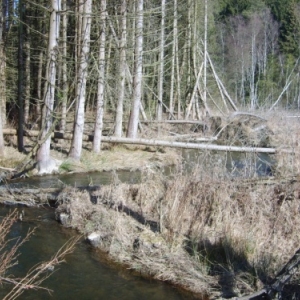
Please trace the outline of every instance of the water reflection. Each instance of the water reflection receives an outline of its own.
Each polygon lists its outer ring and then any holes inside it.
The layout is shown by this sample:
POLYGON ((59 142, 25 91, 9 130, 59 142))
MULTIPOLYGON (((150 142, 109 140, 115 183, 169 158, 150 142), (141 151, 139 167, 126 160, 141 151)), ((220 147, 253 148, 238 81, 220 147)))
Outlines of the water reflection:
MULTIPOLYGON (((81 241, 74 252, 67 257, 67 263, 60 265, 53 275, 45 281, 42 285, 53 290, 52 296, 44 291, 27 291, 19 298, 31 300, 41 299, 45 300, 50 299, 62 300, 67 299, 131 299, 151 299, 155 300, 168 299, 193 299, 189 295, 181 293, 170 286, 160 282, 145 280, 131 274, 127 271, 116 267, 111 267, 102 261, 100 252, 92 248, 85 242, 81 241)), ((49 259, 75 232, 69 229, 65 229, 54 220, 54 210, 50 208, 25 208, 25 214, 24 221, 15 224, 10 234, 10 237, 23 236, 27 233, 28 229, 38 226, 34 235, 21 249, 21 254, 18 259, 18 264, 12 270, 13 276, 24 276, 29 269, 38 262, 49 259)), ((0 299, 9 291, 8 285, 3 285, 0 289, 0 299)), ((0 215, 4 216, 10 208, 4 206, 0 206, 0 215)))
POLYGON ((255 176, 261 177, 266 176, 272 176, 273 172, 272 168, 275 163, 273 156, 265 153, 254 153, 234 152, 212 151, 201 151, 185 149, 182 152, 185 164, 185 168, 188 172, 193 170, 194 168, 201 167, 208 176, 211 171, 211 176, 214 178, 216 170, 224 176, 231 177, 236 177, 249 178, 255 176))
POLYGON ((13 180, 9 182, 9 186, 13 188, 42 188, 57 187, 61 187, 65 185, 77 186, 102 185, 109 184, 115 180, 122 181, 120 182, 134 183, 139 182, 142 174, 138 171, 121 171, 123 170, 115 172, 94 172, 86 173, 64 174, 56 175, 36 176, 28 178, 23 179, 19 179, 13 180))

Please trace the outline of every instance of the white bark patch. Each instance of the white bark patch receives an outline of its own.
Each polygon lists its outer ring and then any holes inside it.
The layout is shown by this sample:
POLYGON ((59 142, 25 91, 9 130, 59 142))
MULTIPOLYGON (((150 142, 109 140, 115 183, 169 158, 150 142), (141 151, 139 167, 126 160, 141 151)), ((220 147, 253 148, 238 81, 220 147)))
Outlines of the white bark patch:
POLYGON ((38 174, 41 175, 56 173, 58 173, 59 169, 59 167, 61 163, 60 161, 52 158, 50 158, 47 160, 39 161, 37 164, 38 174))

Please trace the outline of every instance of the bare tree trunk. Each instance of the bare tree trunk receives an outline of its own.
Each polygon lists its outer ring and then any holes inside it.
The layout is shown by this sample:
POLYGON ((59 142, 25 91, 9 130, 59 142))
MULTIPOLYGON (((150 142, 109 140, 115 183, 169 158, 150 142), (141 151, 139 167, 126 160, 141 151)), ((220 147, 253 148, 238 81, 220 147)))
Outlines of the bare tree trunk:
MULTIPOLYGON (((29 119, 30 101, 31 80, 30 63, 31 56, 30 49, 30 33, 27 33, 27 39, 24 46, 25 46, 26 59, 25 60, 25 79, 24 108, 24 123, 27 124, 28 124, 29 119)), ((29 29, 26 30, 29 31, 29 29)))
POLYGON ((158 85, 158 93, 157 114, 157 120, 162 120, 163 107, 162 102, 163 104, 163 91, 164 71, 164 56, 165 36, 165 0, 161 0, 161 24, 160 45, 159 56, 158 85))
POLYGON ((209 53, 207 53, 207 58, 214 75, 216 81, 221 95, 224 102, 224 106, 225 105, 227 109, 227 107, 224 96, 223 96, 224 94, 227 98, 230 104, 235 111, 237 111, 238 110, 236 106, 228 93, 225 88, 223 84, 217 74, 214 68, 214 66, 210 58, 209 53))
POLYGON ((100 7, 101 30, 100 34, 99 57, 99 73, 98 84, 97 103, 97 107, 95 124, 94 129, 93 151, 99 154, 101 147, 101 140, 103 124, 103 116, 104 110, 103 112, 104 101, 105 79, 105 53, 106 31, 106 0, 101 0, 100 7))
POLYGON ((36 109, 37 117, 40 118, 41 116, 41 112, 42 94, 42 80, 43 62, 43 52, 41 49, 39 56, 38 72, 37 93, 37 104, 36 109))
POLYGON ((135 65, 134 70, 135 68, 133 83, 133 99, 130 116, 128 126, 127 137, 132 138, 136 138, 139 120, 139 113, 141 101, 142 82, 142 78, 143 50, 143 0, 137 0, 136 19, 136 31, 135 54, 135 65))
POLYGON ((173 115, 174 109, 174 96, 175 78, 175 74, 176 52, 178 48, 177 41, 178 30, 177 26, 177 0, 174 0, 173 13, 173 36, 172 55, 171 71, 170 90, 169 109, 169 118, 170 120, 173 115))
POLYGON ((42 118, 41 135, 39 139, 41 145, 37 152, 37 161, 38 165, 39 173, 51 173, 56 167, 54 161, 50 156, 50 147, 51 139, 50 132, 52 128, 52 124, 54 101, 55 92, 56 70, 58 46, 59 31, 60 21, 60 16, 57 12, 61 10, 60 0, 52 0, 52 10, 50 18, 50 27, 48 47, 48 58, 46 74, 45 94, 44 101, 44 105, 42 113, 42 118))
POLYGON ((3 127, 6 123, 6 71, 6 51, 5 47, 6 39, 6 33, 4 20, 4 16, 5 6, 8 6, 3 4, 3 0, 0 1, 1 9, 0 7, 1 12, 0 21, 1 30, 0 35, 0 98, 1 114, 0 118, 2 122, 3 127))
POLYGON ((179 57, 178 50, 179 52, 178 45, 178 36, 177 34, 176 43, 175 59, 176 69, 177 87, 177 119, 181 119, 181 80, 179 64, 179 57))
POLYGON ((75 58, 75 81, 77 85, 78 80, 77 75, 78 77, 78 73, 80 61, 77 60, 80 58, 81 46, 82 40, 81 42, 82 36, 82 18, 84 6, 84 0, 76 0, 75 17, 76 26, 75 29, 75 58))
MULTIPOLYGON (((187 78, 186 83, 187 89, 185 97, 185 104, 187 104, 187 99, 191 99, 191 63, 192 57, 191 59, 192 45, 192 38, 191 19, 192 9, 193 9, 191 0, 188 0, 188 23, 186 31, 187 38, 186 51, 186 56, 187 78)), ((186 114, 186 119, 188 116, 188 114, 186 114)))
POLYGON ((255 84, 255 78, 256 58, 256 34, 255 29, 251 29, 253 30, 251 38, 251 60, 250 79, 250 109, 253 110, 256 108, 257 103, 257 99, 255 84))
POLYGON ((23 0, 20 0, 19 5, 19 15, 20 19, 18 28, 19 32, 18 33, 19 37, 18 44, 18 135, 17 139, 18 149, 19 152, 23 152, 24 150, 23 136, 24 116, 24 98, 23 100, 24 94, 24 52, 23 48, 24 44, 24 23, 25 11, 24 13, 25 8, 23 0))
POLYGON ((62 85, 61 90, 62 88, 61 111, 60 129, 63 133, 66 129, 66 122, 67 108, 68 92, 68 88, 67 67, 67 34, 68 16, 66 10, 67 6, 66 4, 67 0, 62 0, 62 9, 64 12, 62 16, 62 67, 61 65, 62 71, 62 85))
MULTIPOLYGON (((2 0, 0 2, 0 96, 2 100, 6 98, 4 97, 6 88, 5 81, 1 80, 6 78, 5 77, 5 71, 4 73, 5 67, 5 57, 4 53, 5 53, 4 49, 3 32, 4 21, 3 14, 3 5, 2 0)), ((0 155, 4 155, 4 148, 3 129, 3 120, 2 107, 2 103, 0 100, 0 155)))
POLYGON ((193 91, 191 95, 191 99, 186 111, 186 118, 184 119, 188 119, 192 106, 196 103, 196 95, 198 88, 198 83, 200 79, 203 67, 203 62, 200 68, 200 71, 198 73, 195 84, 193 90, 193 91))
POLYGON ((79 160, 81 155, 82 147, 82 137, 84 129, 85 107, 86 90, 86 86, 88 66, 88 62, 90 47, 90 38, 91 22, 92 0, 86 0, 83 7, 82 28, 82 41, 80 51, 80 61, 78 73, 77 89, 76 102, 77 100, 74 124, 74 134, 69 155, 69 157, 79 160))
POLYGON ((123 106, 125 91, 126 64, 126 44, 127 26, 126 22, 127 16, 126 12, 127 8, 127 0, 122 0, 121 7, 121 37, 119 45, 119 55, 120 59, 119 70, 118 91, 118 99, 116 115, 115 130, 115 137, 122 137, 123 121, 123 106))
POLYGON ((208 26, 207 22, 208 9, 207 0, 205 0, 205 11, 204 30, 204 67, 203 86, 204 84, 203 93, 203 99, 202 99, 205 110, 205 115, 208 114, 210 114, 209 109, 207 103, 207 47, 207 34, 208 26))

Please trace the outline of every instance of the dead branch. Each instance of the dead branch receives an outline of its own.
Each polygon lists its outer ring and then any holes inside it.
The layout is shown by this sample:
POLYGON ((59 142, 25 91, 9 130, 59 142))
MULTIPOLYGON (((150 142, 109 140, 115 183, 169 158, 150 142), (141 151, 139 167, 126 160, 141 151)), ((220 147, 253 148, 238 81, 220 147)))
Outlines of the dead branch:
POLYGON ((300 263, 300 249, 298 249, 296 253, 294 255, 282 269, 275 277, 270 285, 265 286, 265 288, 251 295, 235 298, 237 300, 268 299, 274 299, 277 294, 281 294, 283 290, 285 285, 290 281, 292 277, 295 273, 300 263))
POLYGON ((73 252, 76 244, 82 236, 75 236, 66 242, 49 261, 41 263, 35 266, 28 272, 26 276, 19 281, 14 282, 14 286, 10 292, 2 300, 11 300, 15 299, 21 295, 25 290, 30 289, 44 289, 50 292, 50 290, 46 288, 40 287, 40 284, 52 274, 50 272, 54 270, 54 267, 62 263, 67 255, 73 252))

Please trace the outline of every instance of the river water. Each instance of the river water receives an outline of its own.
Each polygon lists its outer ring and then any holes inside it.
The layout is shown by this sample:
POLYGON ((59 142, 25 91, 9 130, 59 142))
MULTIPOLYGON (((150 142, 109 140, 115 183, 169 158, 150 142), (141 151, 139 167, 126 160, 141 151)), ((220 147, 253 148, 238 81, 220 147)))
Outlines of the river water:
MULTIPOLYGON (((29 291, 22 295, 19 299, 55 299, 59 300, 68 299, 108 299, 140 299, 155 299, 159 300, 168 299, 193 299, 191 295, 182 292, 165 283, 143 279, 122 268, 108 264, 103 255, 99 250, 93 248, 82 239, 77 246, 74 252, 67 257, 67 262, 61 265, 42 285, 54 291, 51 295, 44 291, 29 291)), ((77 233, 70 229, 63 228, 54 218, 54 208, 29 208, 19 207, 18 209, 24 209, 25 213, 24 219, 15 224, 11 233, 11 237, 25 236, 29 228, 37 227, 36 232, 26 244, 22 246, 17 265, 11 270, 14 276, 24 276, 29 269, 40 261, 47 260, 73 235, 77 233)), ((254 154, 250 156, 245 154, 219 155, 219 153, 203 155, 199 152, 186 150, 182 152, 185 160, 185 168, 188 172, 197 163, 203 164, 202 160, 210 160, 214 163, 218 162, 227 169, 229 176, 243 176, 247 177, 251 175, 263 176, 270 175, 269 171, 272 163, 269 157, 254 154)), ((141 176, 140 172, 118 171, 118 173, 108 172, 37 177, 33 178, 17 180, 10 183, 11 187, 54 187, 66 185, 80 186, 108 184, 114 180, 131 183, 138 182, 141 176)), ((0 218, 13 208, 5 206, 0 206, 0 218)), ((10 286, 4 285, 0 288, 0 299, 8 292, 10 286)))
MULTIPOLYGON (((47 291, 27 291, 19 298, 31 300, 44 299, 66 300, 75 299, 77 300, 88 299, 129 299, 154 299, 160 300, 167 299, 193 299, 191 296, 178 290, 167 284, 161 282, 148 280, 135 276, 128 271, 116 266, 109 265, 105 260, 103 254, 92 247, 82 239, 77 245, 74 252, 66 257, 66 263, 61 264, 47 280, 41 285, 54 291, 50 296, 47 291)), ((24 219, 15 224, 10 234, 10 238, 25 236, 29 228, 37 227, 35 233, 27 243, 22 246, 18 260, 18 264, 12 268, 11 273, 16 277, 25 275, 28 270, 38 262, 47 260, 72 236, 77 233, 70 229, 64 228, 54 220, 54 208, 24 208, 19 207, 18 209, 25 209, 25 214, 24 219)), ((10 289, 10 285, 3 285, 0 289, 0 300, 10 289)), ((5 215, 13 208, 6 206, 0 206, 0 217, 5 215)))

